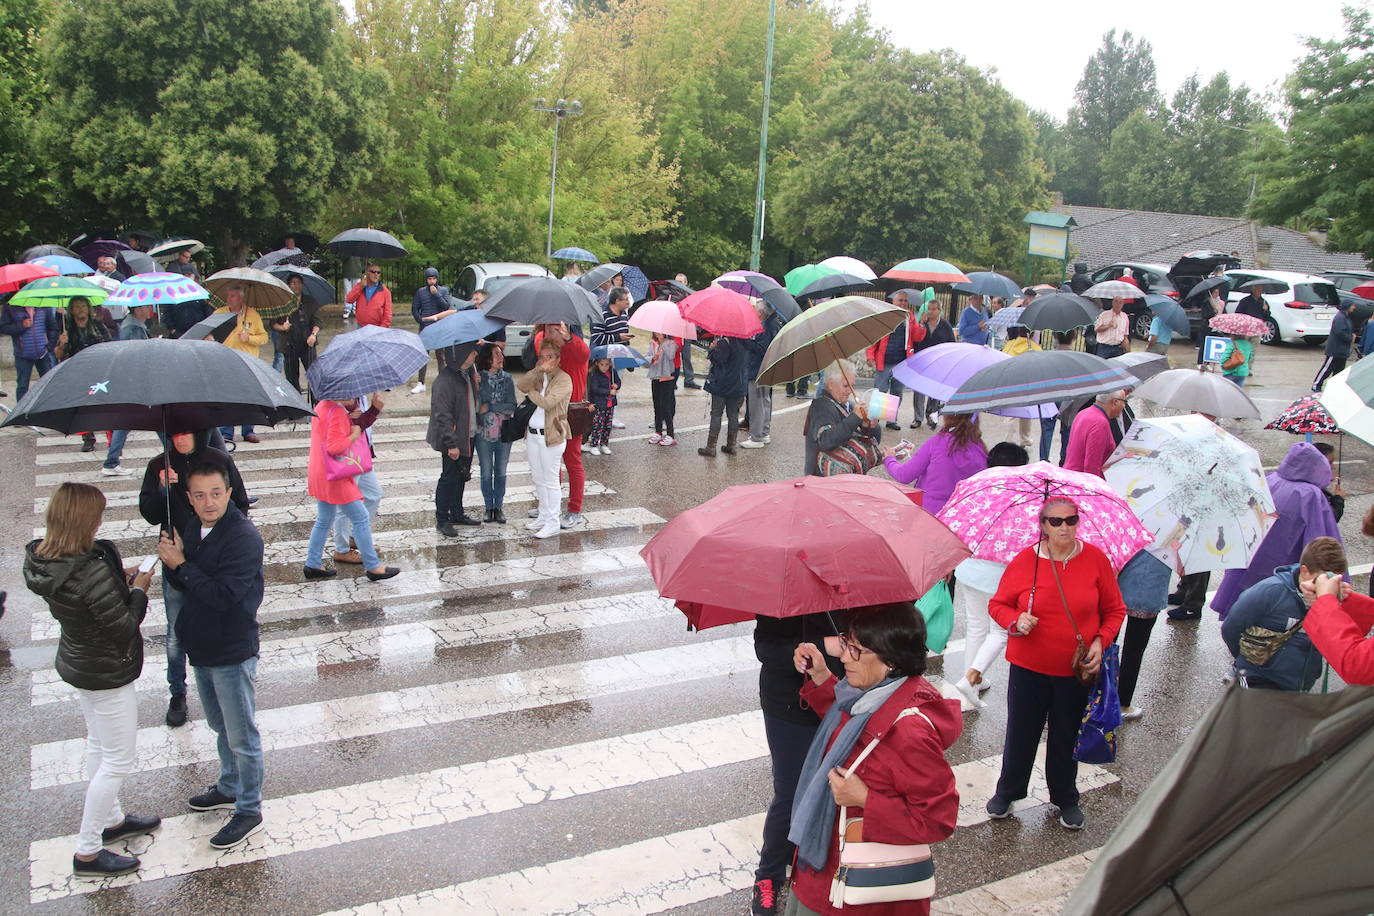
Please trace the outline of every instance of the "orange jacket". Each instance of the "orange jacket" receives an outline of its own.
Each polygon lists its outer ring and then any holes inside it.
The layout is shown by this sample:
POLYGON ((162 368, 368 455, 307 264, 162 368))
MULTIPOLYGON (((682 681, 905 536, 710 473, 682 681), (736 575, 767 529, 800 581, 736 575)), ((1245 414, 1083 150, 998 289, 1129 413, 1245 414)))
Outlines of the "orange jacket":
POLYGON ((364 297, 363 293, 365 281, 359 281, 349 292, 346 297, 346 303, 355 305, 355 314, 357 323, 360 327, 366 325, 376 325, 390 328, 392 320, 392 299, 390 289, 382 285, 369 297, 364 297))

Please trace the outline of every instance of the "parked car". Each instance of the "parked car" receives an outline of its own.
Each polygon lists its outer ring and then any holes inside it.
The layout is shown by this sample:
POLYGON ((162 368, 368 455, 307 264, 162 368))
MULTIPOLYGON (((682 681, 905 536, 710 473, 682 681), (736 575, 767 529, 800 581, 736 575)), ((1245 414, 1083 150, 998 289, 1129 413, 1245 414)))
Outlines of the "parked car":
MULTIPOLYGON (((459 298, 470 300, 477 290, 485 290, 490 296, 508 283, 518 279, 552 277, 552 273, 540 265, 522 262, 483 262, 466 265, 460 272, 453 291, 459 298)), ((533 340, 533 325, 512 324, 506 327, 507 343, 507 353, 520 355, 526 369, 534 365, 533 340)))
MULTIPOLYGON (((1089 274, 1093 284, 1122 277, 1126 269, 1130 269, 1134 279, 1146 293, 1166 295, 1178 301, 1178 292, 1173 282, 1169 279, 1167 265, 1144 262, 1116 262, 1089 274)), ((1130 332, 1132 336, 1142 340, 1148 339, 1153 314, 1141 298, 1127 301, 1124 310, 1130 318, 1130 332)))
POLYGON ((1287 292, 1264 294, 1270 309, 1270 316, 1266 321, 1269 331, 1261 337, 1262 342, 1271 344, 1300 339, 1313 346, 1322 344, 1328 335, 1332 320, 1340 304, 1340 297, 1336 287, 1331 281, 1319 276, 1296 272, 1245 268, 1228 270, 1224 273, 1233 288, 1227 299, 1227 311, 1234 312, 1237 304, 1250 293, 1237 287, 1251 280, 1262 279, 1278 281, 1288 286, 1287 292))
POLYGON ((1320 276, 1331 281, 1337 288, 1343 307, 1353 304, 1357 307, 1351 316, 1357 339, 1368 321, 1374 316, 1374 300, 1352 293, 1356 287, 1374 283, 1374 271, 1358 270, 1323 271, 1320 276))

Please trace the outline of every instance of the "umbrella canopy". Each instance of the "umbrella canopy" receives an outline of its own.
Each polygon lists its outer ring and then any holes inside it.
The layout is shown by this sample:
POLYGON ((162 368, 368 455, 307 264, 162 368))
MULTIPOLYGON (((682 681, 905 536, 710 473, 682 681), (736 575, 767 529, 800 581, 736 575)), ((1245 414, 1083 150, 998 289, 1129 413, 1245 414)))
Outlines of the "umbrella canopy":
POLYGON ((1160 916, 1183 913, 1235 916, 1256 913, 1364 913, 1370 908, 1367 828, 1374 814, 1374 690, 1359 686, 1324 694, 1232 688, 1192 727, 1184 741, 1123 818, 1061 911, 1066 916, 1160 916))
POLYGON ((1333 418, 1341 430, 1355 436, 1368 444, 1374 445, 1374 410, 1370 406, 1374 401, 1374 360, 1362 360, 1328 379, 1319 398, 1321 404, 1333 418))
POLYGON ((761 294, 762 299, 776 315, 786 322, 796 318, 802 310, 796 299, 784 288, 780 287, 766 291, 761 294))
POLYGON ((1245 337, 1260 336, 1266 333, 1267 327, 1264 321, 1253 316, 1230 312, 1212 316, 1208 323, 1209 327, 1213 330, 1245 337))
POLYGON ((969 553, 951 532, 908 499, 902 488, 890 481, 855 474, 824 478, 814 477, 730 487, 706 502, 677 516, 659 531, 640 552, 662 596, 672 599, 699 626, 749 620, 755 615, 786 617, 886 602, 917 600, 969 553), (751 576, 723 576, 721 572, 748 564, 751 576))
POLYGON ((41 278, 58 276, 58 272, 52 268, 30 263, 13 263, 0 266, 0 293, 14 292, 31 282, 41 278))
POLYGON ((763 327, 754 306, 746 296, 722 286, 712 286, 689 295, 677 305, 683 317, 715 336, 750 338, 763 331, 763 327))
POLYGON ((515 279, 501 286, 482 306, 489 318, 516 324, 566 323, 571 327, 587 322, 596 323, 601 320, 602 310, 596 298, 580 285, 549 277, 532 277, 515 279))
POLYGON ((974 295, 1002 297, 1009 302, 1021 296, 1023 290, 1013 281, 1004 275, 989 271, 975 271, 968 274, 968 282, 953 283, 952 289, 974 295))
POLYGON ((250 266, 255 269, 267 271, 272 266, 287 264, 308 267, 310 260, 310 255, 302 251, 293 251, 286 249, 278 249, 269 252, 256 259, 250 266))
POLYGON ((1258 452, 1201 415, 1135 420, 1104 466, 1105 479, 1122 495, 1153 538, 1146 550, 1180 574, 1247 567, 1276 516, 1275 507, 1258 452))
POLYGON ((1087 325, 1094 324, 1101 312, 1100 308, 1088 299, 1071 293, 1054 292, 1047 295, 1038 295, 1021 313, 1020 322, 1030 330, 1039 331, 1043 330, 1066 331, 1087 325))
POLYGON ((639 302, 649 297, 650 281, 641 268, 633 265, 627 265, 624 271, 624 279, 626 288, 631 292, 632 302, 639 302))
POLYGON ((86 298, 92 307, 100 305, 110 296, 102 287, 80 278, 70 277, 45 277, 31 282, 14 294, 8 303, 14 305, 65 308, 73 298, 86 298))
POLYGON ((1367 283, 1354 287, 1351 292, 1355 295, 1366 299, 1370 299, 1374 300, 1374 283, 1367 283))
POLYGON ((436 350, 484 339, 506 327, 504 322, 495 320, 479 309, 467 309, 455 313, 425 326, 420 332, 419 337, 426 350, 436 350))
POLYGON ((1060 402, 1133 387, 1137 384, 1134 376, 1124 369, 1094 355, 1069 350, 1028 351, 1014 358, 988 366, 969 377, 946 402, 942 410, 949 413, 965 413, 1060 402))
POLYGON ((850 296, 831 300, 808 310, 782 327, 767 348, 757 380, 759 385, 773 385, 795 380, 816 372, 838 359, 843 359, 875 343, 903 324, 908 316, 906 310, 874 298, 850 296))
POLYGON ((148 250, 146 254, 159 261, 168 261, 183 251, 187 251, 194 255, 204 250, 204 243, 198 240, 189 238, 183 238, 165 241, 148 250))
POLYGON ((788 292, 795 296, 803 290, 806 286, 823 276, 842 272, 839 268, 815 264, 807 264, 790 270, 784 275, 783 283, 788 292))
POLYGON ((989 330, 1005 332, 1009 327, 1021 325, 1021 317, 1025 310, 1023 306, 1008 306, 996 311, 988 322, 989 330))
POLYGON ((1100 282, 1090 287, 1081 294, 1084 298, 1095 299, 1132 299, 1139 298, 1142 294, 1140 287, 1120 280, 1110 280, 1100 282))
POLYGON ((1188 336, 1191 332, 1191 324, 1187 314, 1183 308, 1172 299, 1166 296, 1157 294, 1147 294, 1144 298, 1147 306, 1153 314, 1163 319, 1171 331, 1181 335, 1188 336))
POLYGON ((558 249, 552 253, 552 257, 567 260, 586 262, 596 264, 600 262, 599 258, 588 250, 578 247, 571 246, 558 249))
POLYGON ((832 268, 839 272, 857 276, 870 281, 876 280, 876 273, 868 264, 861 260, 850 256, 832 256, 818 262, 818 266, 832 268))
POLYGON ((763 290, 775 288, 779 285, 775 280, 767 275, 756 271, 742 270, 734 270, 723 274, 712 280, 713 284, 747 297, 758 297, 763 290))
POLYGON ((1039 514, 1046 499, 1058 497, 1072 499, 1079 509, 1078 537, 1104 551, 1118 571, 1130 558, 1153 539, 1128 506, 1126 500, 1098 476, 1067 470, 1043 461, 1024 466, 990 468, 960 482, 937 517, 970 548, 974 557, 1008 564, 1019 552, 1039 542, 1040 534, 1039 514))
POLYGON ((128 245, 122 242, 111 239, 100 238, 90 239, 80 237, 74 239, 72 247, 78 252, 78 256, 95 270, 100 257, 115 257, 122 251, 130 250, 128 245))
POLYGON ((1260 278, 1241 283, 1236 289, 1249 291, 1259 288, 1263 294, 1280 294, 1288 292, 1291 288, 1287 283, 1276 280, 1260 278))
POLYGON ((54 244, 41 244, 26 249, 20 258, 20 262, 30 262, 42 257, 53 256, 62 256, 80 259, 76 252, 65 246, 54 244))
POLYGON ((307 267, 279 264, 266 269, 267 273, 287 284, 292 276, 300 277, 302 281, 302 292, 305 297, 310 299, 318 306, 329 304, 335 301, 336 296, 334 288, 330 282, 307 267))
POLYGON ((229 290, 240 287, 244 292, 247 307, 257 310, 264 319, 277 318, 292 311, 294 294, 282 279, 260 270, 246 267, 221 270, 205 280, 205 287, 222 302, 229 290))
POLYGON ((1125 369, 1141 382, 1145 381, 1164 371, 1169 369, 1169 361, 1166 355, 1139 351, 1134 351, 1114 357, 1108 358, 1106 362, 1125 369))
POLYGON ((158 244, 161 238, 158 234, 150 230, 135 228, 119 232, 119 240, 131 245, 135 240, 139 243, 137 247, 146 252, 158 244))
POLYGON ((49 255, 32 259, 27 262, 50 269, 63 276, 83 276, 93 273, 92 268, 78 258, 60 255, 49 255))
POLYGON ((277 249, 285 248, 287 238, 293 239, 295 247, 308 254, 313 254, 318 248, 320 244, 320 238, 313 233, 304 230, 288 232, 277 238, 273 243, 277 249))
POLYGON ((683 318, 677 304, 667 300, 653 300, 641 304, 630 316, 628 322, 629 326, 687 340, 696 340, 696 326, 683 318))
POLYGON ((622 344, 612 344, 593 348, 590 355, 592 360, 605 359, 611 359, 614 369, 620 369, 644 366, 648 364, 648 360, 645 356, 629 346, 622 344))
POLYGON ((796 295, 796 300, 831 298, 871 289, 873 288, 873 282, 862 277, 844 273, 838 273, 817 278, 796 295))
POLYGON ((587 271, 577 278, 576 284, 586 290, 593 291, 610 280, 617 274, 621 274, 627 269, 627 265, 614 262, 610 262, 605 264, 601 264, 587 271))
POLYGON ((1302 397, 1292 403, 1263 428, 1289 432, 1302 435, 1325 434, 1337 434, 1341 431, 1333 417, 1321 403, 1317 395, 1311 394, 1302 397))
POLYGON ((194 340, 213 340, 220 343, 224 343, 236 327, 238 323, 238 315, 230 312, 212 314, 193 325, 180 335, 177 339, 194 340))
MULTIPOLYGON (((893 376, 905 385, 938 401, 945 401, 972 375, 983 368, 1013 358, 1005 354, 985 346, 956 342, 935 345, 919 352, 899 363, 893 369, 893 376)), ((1027 419, 1055 417, 1059 409, 1053 404, 1031 406, 1006 408, 990 411, 999 415, 1027 419)))
POLYGON ((1185 301, 1198 297, 1205 297, 1212 289, 1219 289, 1223 298, 1229 290, 1230 280, 1224 276, 1208 277, 1195 285, 1188 291, 1185 301))
POLYGON ((1134 396, 1173 409, 1198 412, 1212 417, 1229 418, 1260 419, 1261 415, 1257 407, 1242 388, 1220 374, 1201 368, 1180 368, 1161 372, 1135 389, 1134 396))
POLYGON ((162 272, 137 275, 126 279, 105 302, 107 307, 119 305, 128 308, 144 305, 160 306, 210 298, 210 292, 192 279, 181 274, 162 272))
POLYGON ((968 283, 970 278, 948 261, 926 257, 907 260, 896 265, 881 276, 885 279, 929 283, 968 283))
POLYGON ((223 425, 268 425, 313 414, 298 392, 266 363, 218 343, 204 341, 153 339, 110 342, 84 349, 38 380, 2 425, 32 425, 68 433, 94 429, 193 430, 223 425))
POLYGON ((318 400, 345 400, 368 397, 373 393, 400 386, 429 361, 429 354, 418 335, 401 329, 367 325, 356 330, 335 336, 307 372, 312 396, 318 400))
POLYGON ((407 252, 403 245, 393 236, 383 231, 370 228, 354 228, 343 231, 330 240, 327 244, 330 249, 339 255, 366 258, 387 259, 405 257, 407 252))
POLYGON ((126 277, 141 274, 157 272, 161 269, 156 261, 146 253, 132 250, 120 251, 116 256, 116 263, 120 272, 124 273, 126 277))

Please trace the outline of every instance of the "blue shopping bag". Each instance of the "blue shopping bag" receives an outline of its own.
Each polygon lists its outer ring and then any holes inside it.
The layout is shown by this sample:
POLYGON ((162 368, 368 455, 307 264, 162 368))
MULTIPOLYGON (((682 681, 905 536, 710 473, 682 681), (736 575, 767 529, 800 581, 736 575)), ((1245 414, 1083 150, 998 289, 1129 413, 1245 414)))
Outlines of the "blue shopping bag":
POLYGON ((1116 731, 1122 723, 1121 706, 1118 690, 1119 662, 1118 646, 1114 643, 1105 649, 1097 680, 1090 694, 1074 749, 1074 761, 1095 764, 1108 764, 1116 762, 1116 731))

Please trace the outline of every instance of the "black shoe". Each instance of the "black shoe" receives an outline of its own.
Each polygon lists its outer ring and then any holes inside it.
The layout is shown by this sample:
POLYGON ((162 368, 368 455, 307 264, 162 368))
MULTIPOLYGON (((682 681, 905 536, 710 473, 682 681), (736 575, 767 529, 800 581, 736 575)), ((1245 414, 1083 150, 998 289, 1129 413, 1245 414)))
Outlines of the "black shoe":
POLYGON ((908 428, 913 429, 919 429, 922 424, 918 421, 914 421, 910 423, 908 428))
POLYGON ((1062 826, 1069 830, 1081 830, 1085 822, 1085 817, 1080 807, 1076 805, 1060 808, 1060 814, 1059 821, 1062 826))
POLYGON ((399 574, 401 568, 390 566, 386 566, 383 572, 378 573, 371 571, 366 572, 367 578, 372 581, 379 581, 391 578, 399 574))
POLYGON ((140 862, 137 858, 118 854, 106 849, 100 849, 93 860, 87 862, 73 856, 73 874, 79 877, 104 878, 132 873, 140 868, 140 862))
POLYGON ((926 419, 926 423, 930 430, 934 431, 937 425, 936 421, 933 416, 927 415, 926 419))
POLYGON ((497 509, 493 510, 493 516, 492 521, 499 524, 507 524, 507 519, 504 515, 502 509, 497 509))
POLYGON ((1170 605, 1178 605, 1183 601, 1179 592, 1175 592, 1168 595, 1167 602, 1170 605))
POLYGON ((482 523, 477 519, 469 516, 465 513, 461 513, 453 520, 456 524, 464 526, 478 526, 482 523))
POLYGON ((176 728, 185 724, 188 715, 186 697, 183 693, 182 695, 172 695, 165 716, 165 723, 170 727, 176 728))
POLYGON ((126 815, 124 821, 115 827, 107 828, 102 831, 102 844, 110 844, 127 837, 149 833, 158 828, 162 822, 159 816, 140 817, 136 815, 126 815))
POLYGON ((212 786, 205 792, 188 799, 188 806, 194 811, 229 810, 234 808, 237 799, 226 795, 218 790, 217 786, 212 786))
POLYGON ((684 383, 683 387, 686 389, 701 390, 701 386, 693 382, 684 383))
POLYGON ((247 501, 250 506, 255 505, 259 501, 259 497, 255 496, 248 496, 247 501))
POLYGON ((436 528, 438 532, 445 537, 454 538, 458 537, 459 533, 449 521, 438 522, 436 528))
POLYGON ((1168 618, 1175 621, 1198 621, 1202 618, 1202 613, 1201 609, 1189 609, 1178 607, 1170 609, 1167 613, 1168 618))
POLYGON ((728 444, 721 447, 720 452, 724 454, 732 456, 736 454, 737 450, 735 445, 728 444))
POLYGON ((716 448, 709 446, 707 447, 702 447, 697 449, 697 453, 701 456, 706 457, 716 457, 716 448))
POLYGON ((87 438, 83 440, 81 452, 93 452, 95 449, 95 442, 94 438, 87 438))
POLYGON ((307 580, 315 580, 332 578, 337 575, 336 569, 326 569, 306 566, 303 568, 304 576, 307 580))
POLYGON ((893 422, 887 422, 885 425, 886 429, 896 431, 900 431, 901 427, 899 423, 893 422))
POLYGON ((238 845, 263 829, 263 817, 259 814, 252 815, 235 813, 229 820, 210 840, 210 845, 217 849, 227 849, 238 845))
POLYGON ((1004 819, 1010 815, 1011 800, 995 794, 986 804, 985 809, 986 813, 993 819, 1004 819))
POLYGON ((782 882, 769 878, 758 879, 754 884, 751 905, 751 916, 776 916, 779 912, 779 889, 782 882))
POLYGON ((490 523, 494 522, 494 510, 488 507, 484 510, 483 523, 490 523))

